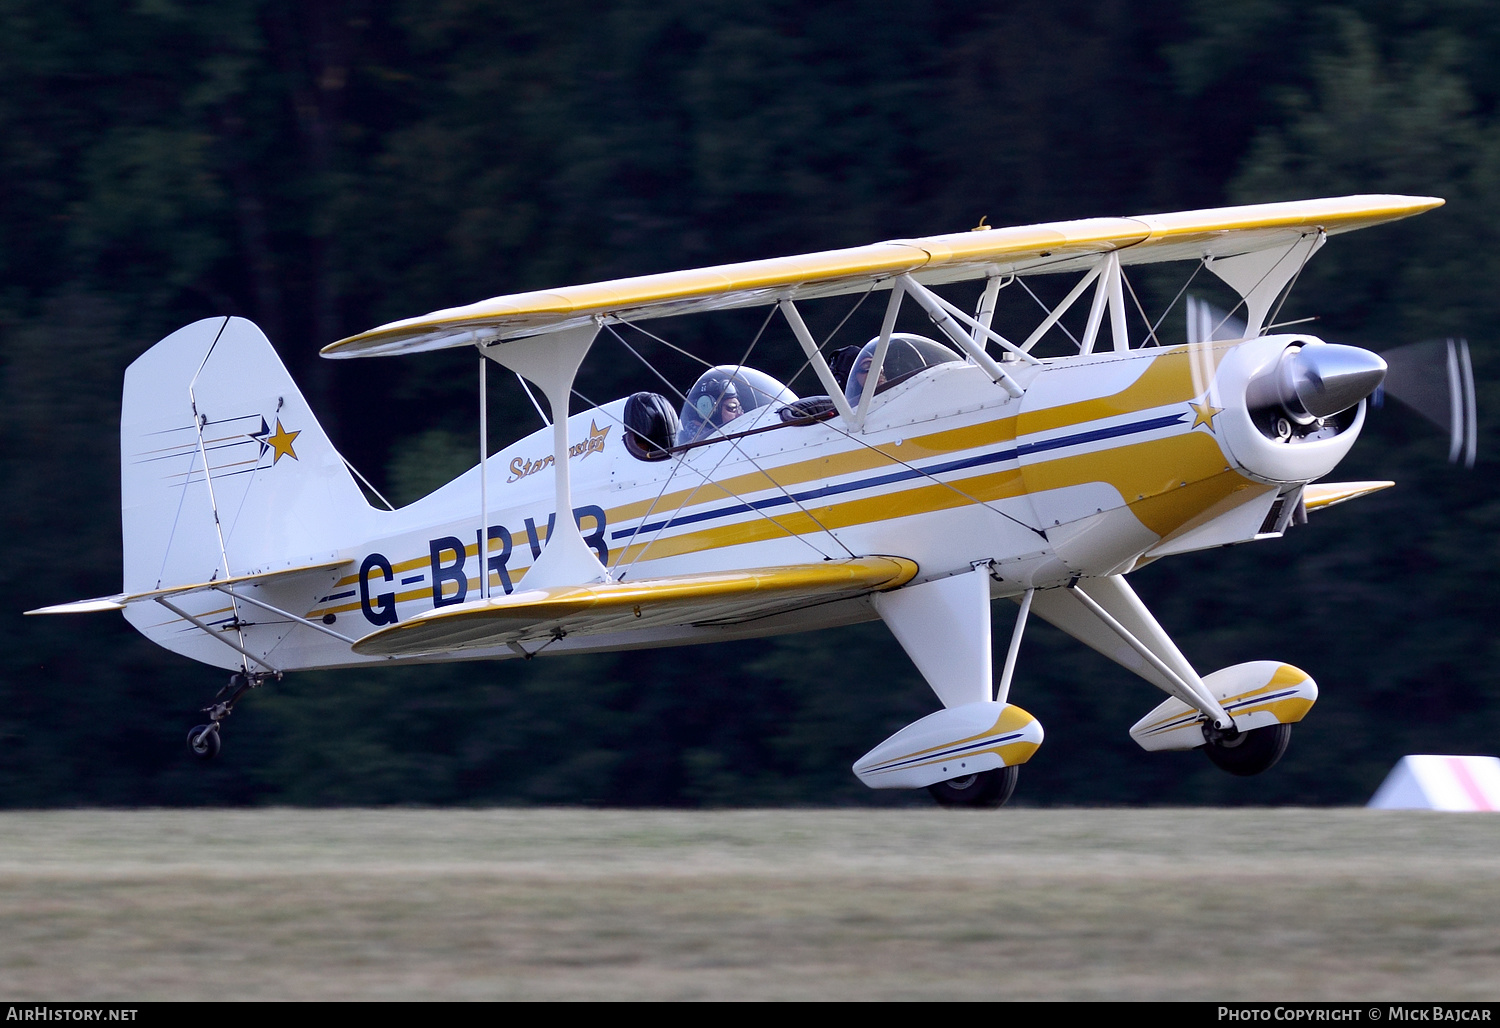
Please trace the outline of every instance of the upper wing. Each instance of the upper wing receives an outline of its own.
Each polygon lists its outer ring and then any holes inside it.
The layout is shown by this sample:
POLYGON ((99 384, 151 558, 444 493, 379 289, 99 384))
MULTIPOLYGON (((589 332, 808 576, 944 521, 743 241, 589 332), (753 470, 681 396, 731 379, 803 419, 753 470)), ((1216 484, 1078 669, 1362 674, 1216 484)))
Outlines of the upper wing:
POLYGON ((1365 195, 1122 218, 1105 218, 960 233, 878 243, 853 248, 516 294, 394 322, 328 345, 321 353, 330 357, 391 355, 535 335, 585 324, 593 319, 634 320, 771 303, 779 299, 825 297, 877 288, 903 273, 929 284, 980 278, 992 274, 1038 274, 1080 270, 1102 253, 1116 250, 1125 264, 1225 256, 1289 245, 1311 230, 1337 234, 1410 216, 1443 204, 1438 198, 1383 195, 1365 195))
POLYGON ((898 587, 916 575, 917 564, 900 557, 868 557, 849 560, 520 591, 506 596, 436 608, 402 623, 369 634, 352 646, 355 654, 392 656, 500 646, 527 640, 622 631, 630 628, 732 622, 898 587))
POLYGON ((28 615, 96 612, 110 610, 120 610, 130 603, 229 586, 263 582, 272 579, 283 579, 311 572, 332 570, 352 563, 348 558, 344 559, 251 573, 137 593, 121 593, 110 596, 70 602, 26 611, 28 615))

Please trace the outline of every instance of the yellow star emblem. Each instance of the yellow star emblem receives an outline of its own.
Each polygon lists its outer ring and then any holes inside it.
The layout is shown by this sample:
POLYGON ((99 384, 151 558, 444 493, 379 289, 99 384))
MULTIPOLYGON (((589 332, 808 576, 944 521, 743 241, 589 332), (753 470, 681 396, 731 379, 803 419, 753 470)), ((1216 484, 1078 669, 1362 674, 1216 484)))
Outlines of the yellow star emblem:
POLYGON ((261 443, 263 456, 266 449, 274 450, 273 465, 278 462, 282 456, 288 456, 295 460, 298 458, 293 448, 293 442, 302 431, 286 432, 278 417, 275 432, 271 433, 264 423, 261 432, 251 436, 261 443))
POLYGON ((604 429, 600 430, 595 422, 591 419, 590 432, 585 457, 595 452, 603 452, 606 438, 612 426, 607 425, 604 429))
POLYGON ((1212 432, 1216 431, 1212 419, 1224 409, 1210 405, 1206 400, 1202 403, 1188 402, 1195 416, 1193 424, 1191 428, 1195 429, 1201 425, 1205 426, 1212 432))

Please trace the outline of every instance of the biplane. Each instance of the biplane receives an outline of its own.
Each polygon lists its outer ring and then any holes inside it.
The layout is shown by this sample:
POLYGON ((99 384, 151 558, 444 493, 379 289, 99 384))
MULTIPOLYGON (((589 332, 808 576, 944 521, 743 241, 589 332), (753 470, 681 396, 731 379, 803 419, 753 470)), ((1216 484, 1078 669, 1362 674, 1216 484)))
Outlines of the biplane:
MULTIPOLYGON (((972 231, 504 296, 381 326, 325 346, 328 359, 415 355, 455 346, 479 352, 480 440, 487 440, 486 367, 516 373, 544 424, 451 482, 401 509, 377 508, 323 430, 262 332, 240 317, 211 317, 173 332, 126 370, 120 431, 124 570, 121 593, 28 613, 119 610, 138 631, 170 651, 234 672, 187 740, 201 758, 218 754, 224 720, 247 691, 290 670, 509 658, 706 643, 883 620, 931 688, 940 708, 872 747, 852 770, 870 788, 928 789, 944 806, 999 806, 1044 738, 1041 724, 1009 697, 1027 618, 1034 613, 1156 686, 1166 697, 1129 730, 1147 751, 1201 748, 1224 771, 1249 776, 1273 766, 1319 693, 1308 672, 1270 659, 1199 673, 1128 584, 1130 573, 1164 556, 1278 537, 1312 513, 1392 484, 1321 482, 1351 449, 1388 367, 1377 353, 1275 326, 1275 312, 1304 266, 1329 237, 1411 216, 1442 204, 1438 198, 1371 195, 972 231), (801 397, 744 356, 709 366, 696 378, 575 411, 570 402, 578 369, 598 339, 653 320, 750 307, 785 321, 820 392, 801 397), (1161 261, 1212 274, 1238 297, 1237 308, 1173 346, 1131 322, 1139 305, 1125 269, 1161 261), (815 339, 800 309, 813 301, 859 294, 885 300, 878 334, 835 352, 815 339), (1017 283, 1037 300, 1036 315, 1019 328, 996 321, 997 298, 1017 283), (992 651, 991 605, 999 598, 1018 605, 1013 632, 999 661, 992 651), (972 306, 942 295, 977 285, 972 306), (1063 340, 1065 353, 1044 357, 1043 339, 1063 340), (1050 275, 1055 303, 1030 289, 1050 275)), ((1465 356, 1453 395, 1465 398, 1471 460, 1473 387, 1465 356)))

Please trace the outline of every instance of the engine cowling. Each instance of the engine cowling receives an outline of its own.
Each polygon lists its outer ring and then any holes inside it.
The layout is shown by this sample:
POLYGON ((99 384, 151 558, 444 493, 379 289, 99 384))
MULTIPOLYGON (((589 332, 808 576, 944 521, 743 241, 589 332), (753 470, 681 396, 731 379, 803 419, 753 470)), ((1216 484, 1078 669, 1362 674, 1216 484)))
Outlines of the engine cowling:
POLYGON ((1308 482, 1329 473, 1348 452, 1362 427, 1365 411, 1364 399, 1384 381, 1386 363, 1374 352, 1304 336, 1268 336, 1243 343, 1227 355, 1218 375, 1215 390, 1225 411, 1223 440, 1232 457, 1249 476, 1271 483, 1308 482))

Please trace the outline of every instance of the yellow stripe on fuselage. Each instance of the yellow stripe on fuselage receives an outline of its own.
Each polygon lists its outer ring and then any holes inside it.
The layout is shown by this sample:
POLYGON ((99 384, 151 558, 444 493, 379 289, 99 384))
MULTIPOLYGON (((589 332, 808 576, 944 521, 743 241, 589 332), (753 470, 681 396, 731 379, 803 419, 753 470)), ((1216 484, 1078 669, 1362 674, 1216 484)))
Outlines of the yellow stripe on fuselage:
POLYGON ((989 501, 1024 494, 1020 471, 1011 469, 946 483, 927 483, 903 490, 779 515, 750 515, 749 520, 628 545, 621 560, 628 563, 642 558, 648 560, 786 537, 797 536, 969 505, 975 501, 989 501))
MULTIPOLYGON (((736 523, 663 536, 661 529, 627 542, 620 561, 650 560, 905 517, 1097 481, 1113 486, 1145 525, 1163 538, 1183 527, 1206 508, 1255 483, 1230 470, 1214 436, 1193 431, 941 482, 928 481, 881 494, 775 514, 748 512, 736 523)), ((693 486, 606 510, 607 524, 618 525, 652 515, 677 516, 715 502, 744 499, 751 494, 969 452, 1031 435, 1170 406, 1201 396, 1215 368, 1233 344, 1205 343, 1167 350, 1154 357, 1135 382, 1113 394, 876 445, 853 443, 850 449, 693 486)), ((426 554, 392 564, 393 577, 430 565, 426 554)), ((432 594, 430 584, 397 593, 398 604, 432 594)), ((310 617, 359 609, 357 602, 315 609, 310 617)), ((516 553, 528 546, 525 532, 513 532, 516 553)), ((513 581, 518 581, 530 564, 507 567, 513 581)), ((334 589, 358 584, 358 574, 342 577, 334 589)), ((546 540, 546 525, 535 526, 539 543, 546 540)), ((466 558, 478 556, 477 544, 464 547, 466 558)))
POLYGON ((897 465, 1015 440, 1017 417, 1008 416, 995 420, 880 445, 859 445, 842 452, 762 470, 665 494, 658 498, 626 504, 606 512, 610 523, 627 522, 649 514, 690 509, 702 504, 727 499, 740 499, 751 493, 897 465))
POLYGON ((1199 397, 1206 391, 1219 364, 1236 343, 1214 342, 1187 345, 1162 352, 1131 385, 1113 394, 1020 413, 1017 428, 1019 435, 1025 436, 1185 402, 1199 397))

